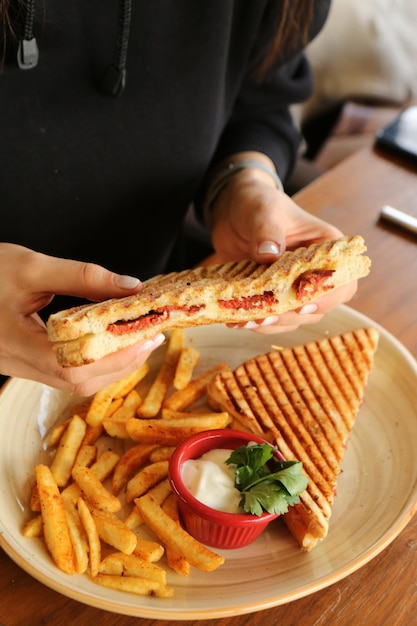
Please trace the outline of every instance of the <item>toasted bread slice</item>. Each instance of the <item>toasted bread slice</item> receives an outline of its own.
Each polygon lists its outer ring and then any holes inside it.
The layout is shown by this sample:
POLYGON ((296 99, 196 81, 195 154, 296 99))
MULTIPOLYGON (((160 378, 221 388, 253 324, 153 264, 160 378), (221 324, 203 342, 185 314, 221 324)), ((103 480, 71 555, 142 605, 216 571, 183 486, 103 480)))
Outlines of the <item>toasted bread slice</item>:
POLYGON ((327 535, 338 476, 348 440, 363 398, 379 337, 379 331, 371 326, 295 347, 274 351, 248 360, 233 371, 229 370, 216 375, 208 387, 208 400, 212 408, 228 412, 234 418, 236 427, 258 434, 276 445, 285 457, 302 461, 303 469, 309 480, 307 490, 302 494, 300 503, 290 508, 283 519, 303 550, 308 551, 327 535))
POLYGON ((142 291, 137 295, 76 307, 51 315, 47 324, 48 335, 53 344, 59 364, 66 367, 89 363, 119 349, 147 339, 167 330, 218 323, 241 323, 283 313, 300 307, 330 290, 367 275, 370 267, 370 259, 362 254, 366 249, 362 237, 355 236, 313 245, 284 253, 277 261, 270 265, 260 265, 252 261, 231 262, 157 276, 145 282, 142 291))

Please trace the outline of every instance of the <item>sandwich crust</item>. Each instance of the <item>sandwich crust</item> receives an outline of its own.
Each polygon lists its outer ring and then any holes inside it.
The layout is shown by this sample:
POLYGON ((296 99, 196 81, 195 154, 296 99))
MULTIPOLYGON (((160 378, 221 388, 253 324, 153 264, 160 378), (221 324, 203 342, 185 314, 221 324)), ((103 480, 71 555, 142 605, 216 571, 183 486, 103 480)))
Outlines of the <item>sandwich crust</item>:
POLYGON ((371 327, 351 331, 340 335, 258 356, 243 363, 233 371, 228 370, 215 376, 208 388, 209 405, 216 410, 227 411, 235 421, 234 426, 260 435, 277 446, 286 458, 300 460, 309 481, 307 489, 300 497, 300 503, 290 508, 283 520, 304 551, 309 551, 327 535, 338 477, 349 437, 363 399, 379 337, 378 329, 371 327))
POLYGON ((286 252, 271 265, 261 265, 249 260, 208 266, 157 276, 143 283, 143 289, 137 295, 71 308, 51 315, 47 323, 48 335, 60 365, 68 367, 86 364, 117 350, 147 339, 158 333, 177 328, 220 323, 241 323, 283 313, 300 307, 330 290, 367 275, 370 267, 370 259, 363 254, 366 250, 363 238, 355 235, 286 252))

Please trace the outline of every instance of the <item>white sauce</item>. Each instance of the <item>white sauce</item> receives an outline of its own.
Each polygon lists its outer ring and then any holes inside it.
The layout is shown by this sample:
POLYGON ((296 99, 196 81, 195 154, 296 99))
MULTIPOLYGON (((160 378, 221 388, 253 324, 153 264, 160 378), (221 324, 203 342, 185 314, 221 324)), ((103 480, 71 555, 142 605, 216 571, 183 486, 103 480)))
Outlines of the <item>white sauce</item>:
POLYGON ((234 487, 235 471, 235 466, 226 465, 225 461, 229 458, 232 450, 222 449, 214 449, 204 454, 198 459, 187 460, 183 465, 182 472, 182 478, 185 485, 195 498, 204 504, 218 511, 233 513, 242 513, 242 509, 239 508, 239 502, 241 498, 240 492, 234 487))

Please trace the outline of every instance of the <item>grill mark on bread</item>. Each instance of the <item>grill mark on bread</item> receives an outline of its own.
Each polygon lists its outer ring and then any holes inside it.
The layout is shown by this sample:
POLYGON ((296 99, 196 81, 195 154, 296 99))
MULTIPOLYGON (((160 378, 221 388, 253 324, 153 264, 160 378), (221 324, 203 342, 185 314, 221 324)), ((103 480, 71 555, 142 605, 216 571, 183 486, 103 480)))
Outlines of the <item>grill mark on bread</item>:
POLYGON ((361 404, 378 342, 379 332, 374 328, 363 328, 336 336, 257 356, 241 364, 233 371, 223 372, 214 378, 208 389, 209 403, 219 410, 226 410, 247 430, 260 434, 276 445, 287 459, 295 458, 303 462, 303 469, 309 480, 308 488, 300 497, 300 503, 289 509, 283 520, 304 551, 309 550, 327 535, 338 478, 347 442, 361 404))
POLYGON ((59 364, 65 368, 92 362, 120 349, 149 338, 158 332, 164 332, 176 328, 223 323, 236 324, 280 314, 299 307, 333 288, 368 275, 371 260, 362 254, 367 250, 362 237, 354 236, 317 244, 286 252, 270 265, 261 265, 249 260, 207 266, 156 276, 144 282, 140 293, 130 296, 72 308, 51 315, 47 323, 48 338, 52 342, 59 364), (167 311, 169 307, 170 314, 152 317, 154 323, 132 323, 153 311, 167 311), (312 277, 310 289, 296 291, 300 275, 312 277), (201 309, 190 315, 189 309, 195 305, 201 309), (124 332, 119 322, 127 323, 124 332), (117 334, 108 328, 115 330, 118 324, 117 334))

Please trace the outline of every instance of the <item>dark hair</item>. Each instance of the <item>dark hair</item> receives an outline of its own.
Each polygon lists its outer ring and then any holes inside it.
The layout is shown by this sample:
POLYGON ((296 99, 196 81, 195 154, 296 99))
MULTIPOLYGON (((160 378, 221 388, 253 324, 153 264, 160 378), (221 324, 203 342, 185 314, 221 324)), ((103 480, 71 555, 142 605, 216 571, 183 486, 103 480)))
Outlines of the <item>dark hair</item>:
POLYGON ((310 28, 314 15, 314 8, 315 0, 282 0, 282 3, 276 3, 272 12, 276 14, 270 16, 271 30, 268 47, 256 70, 256 76, 259 80, 265 77, 283 53, 287 57, 297 50, 306 46, 309 40, 310 28))

